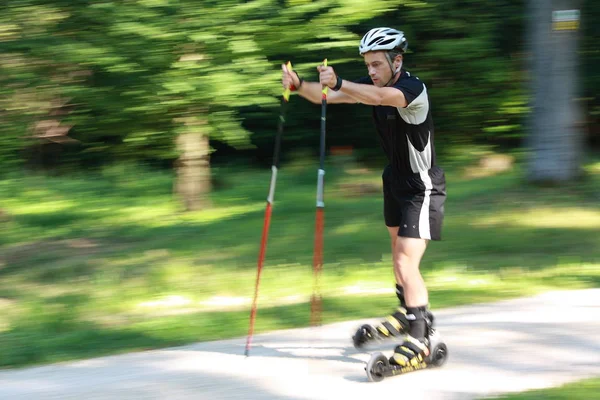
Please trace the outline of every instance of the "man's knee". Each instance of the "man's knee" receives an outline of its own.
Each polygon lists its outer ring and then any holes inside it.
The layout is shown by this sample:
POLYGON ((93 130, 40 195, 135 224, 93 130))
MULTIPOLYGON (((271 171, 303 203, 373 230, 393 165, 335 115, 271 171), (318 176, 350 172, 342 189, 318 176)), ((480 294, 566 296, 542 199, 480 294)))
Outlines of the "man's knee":
POLYGON ((403 237, 399 236, 396 241, 395 250, 397 256, 418 262, 420 261, 426 249, 427 245, 427 240, 423 239, 403 237))
POLYGON ((410 278, 414 275, 419 274, 419 265, 426 247, 425 239, 419 239, 398 237, 395 248, 395 253, 396 267, 404 277, 410 278))
POLYGON ((419 266, 414 264, 404 263, 400 262, 398 266, 399 275, 402 281, 405 285, 410 285, 417 281, 421 281, 422 279, 419 269, 419 266))

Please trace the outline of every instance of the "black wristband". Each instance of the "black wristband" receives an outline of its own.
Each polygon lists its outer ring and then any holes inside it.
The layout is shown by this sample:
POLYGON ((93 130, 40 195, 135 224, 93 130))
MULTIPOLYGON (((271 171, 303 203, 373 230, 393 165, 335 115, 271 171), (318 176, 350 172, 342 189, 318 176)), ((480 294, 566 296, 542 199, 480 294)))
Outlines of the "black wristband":
POLYGON ((296 71, 294 71, 299 80, 299 85, 298 83, 297 89, 299 89, 302 85, 304 81, 299 75, 296 71))
POLYGON ((336 84, 332 89, 332 90, 337 91, 341 88, 343 79, 338 75, 336 84))

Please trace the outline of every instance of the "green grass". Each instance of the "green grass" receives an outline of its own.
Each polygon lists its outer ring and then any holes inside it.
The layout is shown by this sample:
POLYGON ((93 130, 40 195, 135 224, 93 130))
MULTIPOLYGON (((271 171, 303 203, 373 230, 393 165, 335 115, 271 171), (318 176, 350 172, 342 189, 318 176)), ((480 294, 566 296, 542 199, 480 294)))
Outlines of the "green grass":
POLYGON ((556 388, 528 391, 516 394, 507 395, 499 397, 494 397, 495 399, 512 400, 574 400, 572 399, 583 400, 598 398, 598 393, 600 393, 600 378, 593 378, 572 383, 556 388))
MULTIPOLYGON (((184 214, 171 194, 172 175, 122 167, 98 173, 66 177, 19 175, 0 181, 1 210, 0 261, 0 368, 43 363, 245 335, 256 276, 256 263, 270 172, 225 168, 214 169, 217 186, 211 197, 211 209, 184 214)), ((589 180, 559 188, 533 188, 524 184, 519 168, 494 176, 466 180, 461 169, 451 168, 447 171, 448 195, 443 241, 431 243, 421 267, 429 288, 432 307, 439 308, 533 294, 552 289, 598 287, 600 283, 600 163, 588 165, 589 180)), ((327 166, 326 191, 324 270, 320 286, 324 301, 324 323, 387 314, 394 305, 389 243, 381 212, 380 171, 354 171, 334 162, 327 166), (347 185, 371 185, 375 191, 358 194, 347 185)), ((265 266, 261 282, 256 332, 303 326, 309 323, 309 299, 313 289, 312 260, 314 230, 316 166, 295 162, 283 167, 279 174, 265 266)))

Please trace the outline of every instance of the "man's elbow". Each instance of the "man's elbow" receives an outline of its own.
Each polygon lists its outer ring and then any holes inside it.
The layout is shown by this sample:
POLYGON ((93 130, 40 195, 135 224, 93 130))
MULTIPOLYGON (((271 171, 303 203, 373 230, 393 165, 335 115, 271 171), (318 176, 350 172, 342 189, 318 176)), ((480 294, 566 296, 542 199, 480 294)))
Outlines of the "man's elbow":
POLYGON ((379 96, 374 96, 371 102, 371 105, 376 106, 381 106, 386 105, 386 102, 384 96, 381 96, 377 95, 379 96))

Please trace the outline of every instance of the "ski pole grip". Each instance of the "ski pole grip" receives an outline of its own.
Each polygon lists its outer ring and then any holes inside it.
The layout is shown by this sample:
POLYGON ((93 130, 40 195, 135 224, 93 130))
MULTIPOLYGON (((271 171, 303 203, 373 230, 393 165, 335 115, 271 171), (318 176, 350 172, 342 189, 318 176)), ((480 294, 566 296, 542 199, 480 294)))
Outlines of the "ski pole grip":
MULTIPOLYGON (((289 99, 291 91, 289 87, 285 89, 283 93, 283 98, 284 98, 286 102, 290 100, 289 99)), ((292 65, 290 61, 287 62, 286 67, 290 73, 291 72, 293 71, 292 65)))
MULTIPOLYGON (((327 99, 328 87, 327 85, 323 85, 322 94, 322 99, 325 100, 327 99)), ((327 67, 327 59, 324 59, 323 66, 327 67)))

